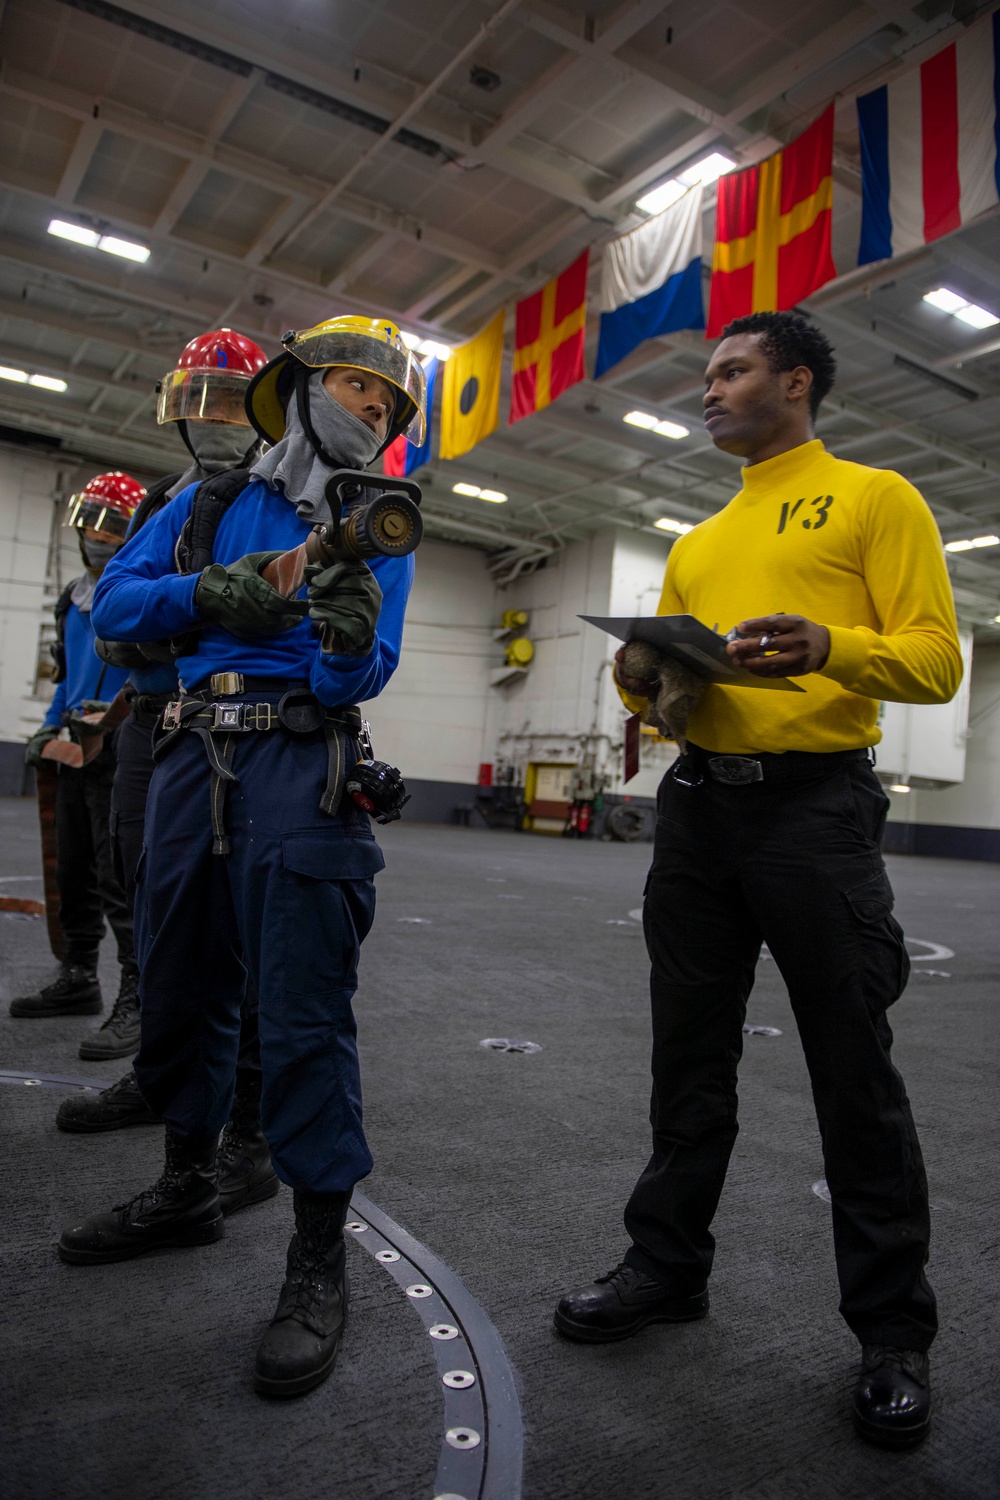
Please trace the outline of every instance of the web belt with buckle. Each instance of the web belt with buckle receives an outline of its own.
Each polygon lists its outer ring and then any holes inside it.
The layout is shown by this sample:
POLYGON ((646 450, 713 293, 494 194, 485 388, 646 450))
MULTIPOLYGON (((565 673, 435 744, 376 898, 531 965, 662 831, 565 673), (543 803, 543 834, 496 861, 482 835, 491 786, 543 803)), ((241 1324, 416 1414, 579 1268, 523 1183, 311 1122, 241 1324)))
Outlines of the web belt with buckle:
MULTIPOLYGON (((161 759, 181 729, 192 731, 203 741, 211 772, 211 804, 214 854, 227 855, 232 847, 224 826, 225 797, 229 784, 240 780, 233 768, 234 750, 232 735, 283 729, 292 735, 323 731, 327 747, 327 780, 319 805, 325 814, 335 816, 341 804, 347 772, 345 741, 364 743, 367 727, 355 705, 330 708, 318 702, 310 692, 292 689, 278 702, 212 702, 200 697, 185 697, 168 702, 161 721, 165 734, 154 747, 154 759, 161 759)), ((213 690, 218 679, 236 677, 240 674, 217 674, 212 680, 213 690)))
POLYGON ((745 785, 764 780, 764 771, 761 762, 755 758, 732 755, 709 756, 706 763, 709 773, 714 780, 727 785, 745 785))

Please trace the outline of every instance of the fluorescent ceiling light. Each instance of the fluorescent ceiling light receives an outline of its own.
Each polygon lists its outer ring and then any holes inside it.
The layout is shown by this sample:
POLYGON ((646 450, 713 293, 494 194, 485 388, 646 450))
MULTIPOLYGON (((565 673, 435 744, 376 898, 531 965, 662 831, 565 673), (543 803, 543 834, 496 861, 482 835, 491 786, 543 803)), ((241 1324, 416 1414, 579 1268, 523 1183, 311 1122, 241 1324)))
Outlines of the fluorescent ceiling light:
POLYGON ((22 370, 8 367, 0 367, 0 379, 6 380, 18 383, 27 383, 28 379, 28 373, 22 370))
POLYGON ((675 440, 679 440, 689 435, 689 429, 681 425, 638 410, 633 410, 623 416, 622 422, 675 440))
POLYGON ((507 494, 496 490, 488 489, 464 482, 457 482, 452 487, 454 493, 475 498, 479 498, 490 503, 505 503, 508 499, 507 494))
POLYGON ((691 524, 680 522, 667 517, 661 517, 653 523, 656 528, 660 530, 678 535, 683 535, 691 531, 693 527, 691 524))
POLYGON ((939 288, 924 295, 922 300, 947 313, 954 314, 960 309, 968 305, 968 300, 958 295, 946 288, 939 288))
POLYGON ((683 184, 679 179, 670 179, 637 200, 636 205, 637 209, 650 215, 654 215, 663 211, 681 198, 688 190, 688 185, 683 184))
POLYGON ((140 263, 147 262, 151 252, 149 247, 113 236, 104 235, 99 238, 98 248, 108 253, 140 263))
POLYGON ((112 235, 102 234, 88 227, 56 219, 49 221, 48 232, 53 235, 92 248, 98 248, 108 253, 140 263, 145 263, 149 258, 151 252, 148 246, 112 235))
POLYGON ((958 320, 978 330, 989 328, 1000 324, 1000 317, 954 292, 947 288, 939 288, 924 295, 923 300, 933 306, 953 316, 958 320))
POLYGON ((449 358, 452 351, 451 347, 430 339, 424 339, 419 345, 419 351, 423 354, 437 357, 440 361, 445 361, 449 358))
POLYGON ((683 172, 661 184, 637 200, 636 207, 641 211, 651 215, 661 212, 678 200, 692 186, 711 183, 738 165, 731 159, 721 153, 715 152, 690 166, 683 172))
POLYGON ((964 552, 969 550, 1000 545, 1000 537, 993 535, 985 535, 970 539, 960 539, 945 544, 945 550, 954 553, 964 552))
POLYGON ((687 186, 711 183, 730 171, 736 166, 736 162, 722 153, 714 152, 679 174, 678 180, 687 186))
POLYGON ((996 623, 1000 624, 1000 615, 998 615, 994 617, 994 623, 996 623))
POLYGON ((893 792, 907 794, 912 790, 908 785, 902 783, 890 784, 889 790, 893 792))
POLYGON ((1000 318, 991 312, 975 304, 970 304, 954 312, 954 316, 959 320, 977 329, 984 329, 1000 323, 1000 318))
POLYGON ((51 235, 92 247, 97 248, 101 236, 94 230, 57 219, 49 221, 48 231, 51 235))
POLYGON ((61 393, 67 390, 67 382, 61 379, 33 373, 29 378, 28 382, 31 386, 61 393))
POLYGON ((422 335, 401 330, 401 336, 402 340, 408 349, 414 350, 418 349, 422 339, 422 335))

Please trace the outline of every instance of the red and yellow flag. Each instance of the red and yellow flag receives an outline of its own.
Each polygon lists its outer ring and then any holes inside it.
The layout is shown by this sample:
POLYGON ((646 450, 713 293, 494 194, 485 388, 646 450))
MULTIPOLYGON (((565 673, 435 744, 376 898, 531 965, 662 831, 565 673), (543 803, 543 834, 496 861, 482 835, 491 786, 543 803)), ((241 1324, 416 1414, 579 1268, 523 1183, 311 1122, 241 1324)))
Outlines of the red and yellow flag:
POLYGON ((586 314, 586 296, 589 250, 585 250, 572 265, 538 291, 517 304, 512 388, 509 424, 546 407, 567 389, 584 378, 584 345, 586 314))
POLYGON ((789 309, 837 275, 831 252, 832 169, 834 108, 833 103, 798 139, 755 166, 723 176, 718 181, 716 230, 706 337, 716 338, 729 321, 753 312, 789 309))

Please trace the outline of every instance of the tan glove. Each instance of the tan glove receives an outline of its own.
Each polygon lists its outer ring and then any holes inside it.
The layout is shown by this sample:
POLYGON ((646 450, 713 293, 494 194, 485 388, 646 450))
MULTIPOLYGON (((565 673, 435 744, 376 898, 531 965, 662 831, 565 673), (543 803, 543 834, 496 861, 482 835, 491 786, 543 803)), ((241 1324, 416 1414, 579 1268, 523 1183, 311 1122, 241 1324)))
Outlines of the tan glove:
POLYGON ((629 676, 658 683, 656 695, 650 697, 643 721, 670 740, 675 740, 682 752, 686 750, 686 734, 690 714, 702 699, 707 683, 678 662, 661 654, 644 642, 634 641, 626 644, 622 665, 629 676))

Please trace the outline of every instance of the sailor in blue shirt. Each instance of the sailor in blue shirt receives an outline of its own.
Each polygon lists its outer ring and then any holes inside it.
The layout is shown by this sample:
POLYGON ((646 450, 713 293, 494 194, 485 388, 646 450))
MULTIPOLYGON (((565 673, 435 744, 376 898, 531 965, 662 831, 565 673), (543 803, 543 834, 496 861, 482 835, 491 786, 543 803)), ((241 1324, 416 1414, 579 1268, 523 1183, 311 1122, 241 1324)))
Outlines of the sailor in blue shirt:
MULTIPOLYGON (((145 490, 130 476, 115 470, 95 477, 70 502, 65 525, 76 530, 86 571, 66 588, 56 606, 57 640, 57 688, 43 723, 26 746, 26 762, 36 768, 38 776, 54 776, 56 874, 65 951, 57 977, 38 992, 12 1001, 10 1015, 27 1018, 100 1013, 103 1003, 97 971, 99 948, 105 933, 105 917, 115 935, 121 971, 120 991, 111 1015, 134 1001, 137 983, 131 917, 113 865, 109 827, 109 808, 115 760, 109 735, 86 734, 82 716, 115 699, 126 678, 125 672, 98 659, 91 611, 96 580, 123 542, 128 522, 145 490), (69 725, 77 744, 60 743, 61 731, 69 725)), ((43 785, 40 780, 40 812, 43 816, 43 785)))
MULTIPOLYGON (((260 440, 246 416, 245 397, 251 378, 268 363, 266 353, 248 336, 228 328, 203 333, 184 346, 176 365, 158 381, 157 423, 177 432, 191 458, 186 469, 152 483, 131 520, 129 540, 181 492, 237 468, 244 468, 260 456, 260 440)), ((142 850, 147 797, 153 769, 152 734, 169 702, 178 696, 177 667, 166 641, 146 646, 99 640, 97 650, 104 660, 130 669, 125 691, 130 711, 115 736, 116 764, 111 794, 111 837, 115 867, 131 912, 134 908, 136 874, 142 850)), ((244 984, 239 1054, 232 1111, 221 1137, 217 1159, 220 1200, 226 1215, 275 1195, 280 1190, 260 1124, 261 1079, 256 995, 244 984)), ((162 1122, 140 1093, 132 1067, 107 1089, 72 1095, 61 1102, 55 1119, 59 1129, 72 1133, 102 1132, 162 1122)), ((130 1003, 120 1003, 101 1029, 88 1038, 80 1054, 98 1060, 132 1056, 138 1049, 142 1027, 137 994, 130 1003)))
POLYGON ((254 1385, 264 1395, 296 1395, 321 1382, 334 1366, 345 1310, 343 1227, 354 1185, 372 1169, 363 1129, 353 1001, 360 947, 374 917, 374 876, 384 863, 366 814, 342 793, 346 770, 357 758, 361 722, 355 703, 379 694, 397 665, 413 557, 335 563, 312 576, 305 598, 286 599, 261 576, 268 564, 304 543, 315 524, 331 518, 324 488, 332 469, 365 467, 402 431, 422 438, 425 402, 423 372, 391 323, 344 316, 285 338, 285 350, 252 380, 247 414, 272 447, 228 508, 193 510, 194 490, 184 491, 127 544, 101 581, 93 611, 102 638, 139 642, 174 637, 182 694, 166 715, 147 807, 146 846, 140 870, 136 928, 142 975, 142 1041, 135 1068, 141 1093, 166 1122, 166 1166, 155 1186, 123 1207, 66 1230, 59 1244, 63 1260, 83 1264, 128 1258, 153 1248, 209 1243, 224 1234, 215 1177, 215 1145, 231 1103, 240 1020, 230 1000, 244 965, 257 991, 263 1077, 261 1119, 279 1177, 294 1189, 295 1231, 276 1314, 258 1349, 254 1385))

